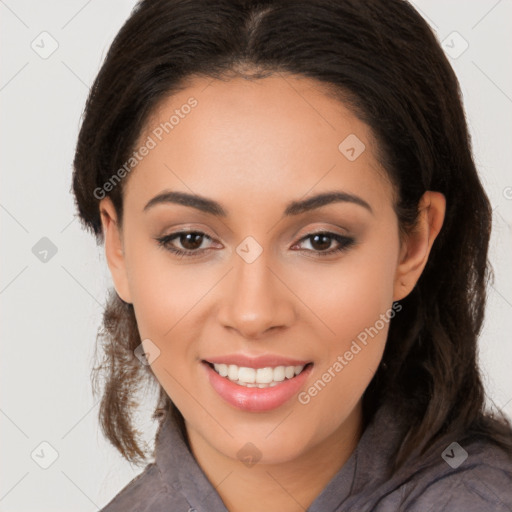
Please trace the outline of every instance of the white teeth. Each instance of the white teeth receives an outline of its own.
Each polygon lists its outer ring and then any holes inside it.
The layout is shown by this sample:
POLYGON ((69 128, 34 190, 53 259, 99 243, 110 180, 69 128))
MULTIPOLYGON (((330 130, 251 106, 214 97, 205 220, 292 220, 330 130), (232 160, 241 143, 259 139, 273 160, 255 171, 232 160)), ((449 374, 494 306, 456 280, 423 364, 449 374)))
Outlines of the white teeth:
MULTIPOLYGON (((255 383, 256 381, 257 372, 254 368, 244 367, 239 367, 238 370, 238 380, 242 381, 246 383, 255 383)), ((258 383, 262 382, 261 380, 257 380, 258 383)), ((260 371, 259 369, 258 372, 260 371)))
POLYGON ((273 380, 277 382, 281 382, 284 381, 285 377, 285 367, 283 366, 279 366, 273 369, 273 380))
POLYGON ((217 364, 219 365, 215 365, 215 368, 218 373, 223 377, 226 377, 228 374, 228 365, 224 364, 217 364))
MULTIPOLYGON (((260 384, 267 384, 273 381, 273 368, 269 367, 264 367, 266 368, 261 368, 257 369, 256 374, 256 382, 260 384)), ((244 379, 243 378, 239 378, 239 380, 243 381, 244 379)))
POLYGON ((221 377, 226 377, 231 381, 247 387, 255 387, 262 388, 275 386, 286 379, 290 379, 301 373, 304 368, 304 365, 292 366, 265 367, 256 369, 247 367, 239 367, 235 365, 219 364, 213 364, 215 370, 221 377))
POLYGON ((239 368, 235 365, 229 365, 228 368, 228 376, 227 374, 228 379, 233 380, 237 380, 238 378, 238 372, 239 368))

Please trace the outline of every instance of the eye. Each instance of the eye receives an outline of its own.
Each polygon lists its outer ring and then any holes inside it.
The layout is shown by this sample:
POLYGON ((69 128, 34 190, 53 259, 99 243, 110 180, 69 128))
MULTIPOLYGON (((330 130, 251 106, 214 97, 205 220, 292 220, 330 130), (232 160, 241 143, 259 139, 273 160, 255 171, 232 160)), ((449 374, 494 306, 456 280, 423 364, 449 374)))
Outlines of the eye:
POLYGON ((300 242, 309 240, 313 250, 307 249, 308 252, 312 252, 321 257, 338 253, 346 250, 350 247, 355 244, 355 240, 353 238, 329 232, 315 232, 317 233, 312 233, 302 238, 300 242), (329 248, 334 240, 339 246, 329 249, 329 248))
POLYGON ((198 231, 183 231, 157 238, 156 237, 157 242, 164 248, 169 251, 180 256, 188 256, 193 257, 201 255, 206 249, 201 247, 201 246, 205 239, 213 240, 209 236, 202 232, 198 231), (174 240, 178 240, 183 249, 181 249, 173 244, 174 240))
MULTIPOLYGON (((157 238, 156 239, 160 246, 173 253, 181 257, 185 256, 190 257, 194 257, 201 256, 208 248, 201 247, 203 243, 206 239, 212 241, 211 237, 204 233, 199 231, 181 231, 157 238), (179 241, 182 248, 174 246, 175 240, 179 241)), ((298 244, 304 241, 310 241, 311 249, 302 249, 308 252, 312 252, 321 257, 330 255, 344 251, 355 244, 355 239, 330 232, 318 232, 309 234, 302 238, 298 244), (330 249, 329 248, 334 240, 338 245, 330 249)))

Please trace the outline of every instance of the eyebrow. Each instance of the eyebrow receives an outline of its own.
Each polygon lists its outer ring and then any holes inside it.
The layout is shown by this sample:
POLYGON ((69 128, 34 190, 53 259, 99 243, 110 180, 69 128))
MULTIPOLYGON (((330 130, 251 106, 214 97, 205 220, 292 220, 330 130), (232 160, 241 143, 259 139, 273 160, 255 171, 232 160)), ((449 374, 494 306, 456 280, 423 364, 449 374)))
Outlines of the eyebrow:
MULTIPOLYGON (((158 204, 162 204, 171 203, 191 207, 206 213, 219 217, 227 217, 227 211, 217 202, 211 199, 201 196, 184 192, 172 191, 165 191, 152 198, 144 207, 143 212, 147 211, 158 204)), ((360 197, 343 191, 333 191, 319 194, 304 200, 291 201, 286 207, 284 212, 284 216, 294 216, 329 204, 343 202, 355 204, 367 209, 370 213, 374 214, 373 210, 369 204, 360 197)))

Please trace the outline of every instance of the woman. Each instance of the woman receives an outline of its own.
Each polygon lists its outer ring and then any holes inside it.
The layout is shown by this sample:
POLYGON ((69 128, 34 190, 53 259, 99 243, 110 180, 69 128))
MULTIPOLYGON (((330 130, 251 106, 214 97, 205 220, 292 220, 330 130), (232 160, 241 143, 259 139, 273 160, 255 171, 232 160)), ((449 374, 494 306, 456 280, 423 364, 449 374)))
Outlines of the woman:
POLYGON ((159 389, 155 459, 107 504, 103 511, 341 511, 512 510, 512 427, 505 417, 485 410, 485 396, 476 359, 477 341, 484 314, 492 210, 474 165, 457 79, 428 25, 409 4, 401 0, 287 1, 141 0, 113 42, 88 99, 76 150, 73 188, 81 221, 103 243, 115 289, 104 313, 103 360, 94 373, 105 377, 100 414, 103 432, 129 462, 147 461, 133 423, 138 388, 149 381, 159 389))

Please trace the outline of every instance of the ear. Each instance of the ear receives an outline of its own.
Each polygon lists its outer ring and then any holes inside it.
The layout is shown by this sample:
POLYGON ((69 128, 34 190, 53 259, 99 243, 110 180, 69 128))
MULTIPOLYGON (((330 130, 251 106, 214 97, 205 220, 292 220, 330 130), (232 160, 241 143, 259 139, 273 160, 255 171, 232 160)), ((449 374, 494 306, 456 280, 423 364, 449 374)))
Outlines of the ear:
POLYGON ((426 264, 433 244, 443 225, 446 207, 446 199, 442 193, 435 191, 426 191, 422 197, 419 204, 420 215, 417 226, 406 238, 402 243, 400 253, 398 265, 395 276, 393 301, 399 300, 407 296, 414 288, 421 275, 426 264))
POLYGON ((118 226, 116 211, 110 197, 106 197, 99 202, 100 213, 104 237, 105 251, 106 259, 111 273, 115 288, 119 296, 124 302, 131 303, 131 296, 129 290, 126 268, 126 264, 123 245, 122 234, 118 226))

